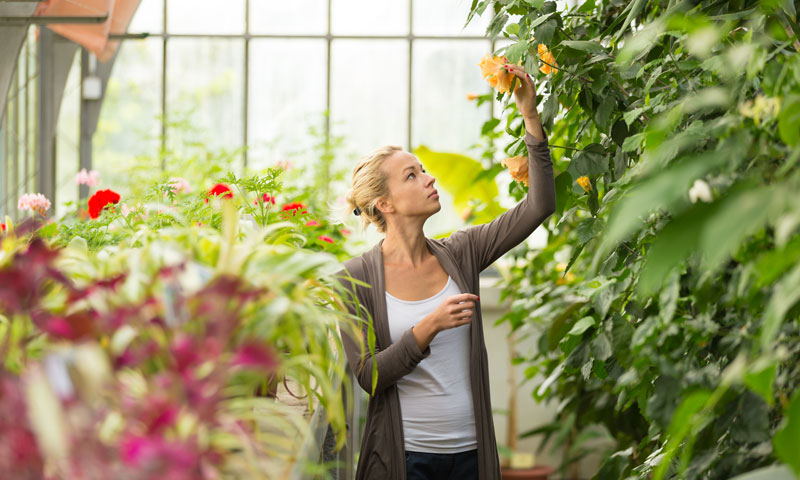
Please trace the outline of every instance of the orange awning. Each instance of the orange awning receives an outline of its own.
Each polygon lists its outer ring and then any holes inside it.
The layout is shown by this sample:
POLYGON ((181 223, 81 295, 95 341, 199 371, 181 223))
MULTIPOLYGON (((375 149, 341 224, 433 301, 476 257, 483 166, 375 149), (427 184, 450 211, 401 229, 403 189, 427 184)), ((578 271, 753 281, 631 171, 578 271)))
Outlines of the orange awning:
POLYGON ((119 40, 109 40, 109 34, 125 34, 131 20, 141 0, 48 0, 40 3, 35 15, 45 17, 65 17, 69 16, 84 17, 108 17, 105 22, 94 24, 49 24, 48 28, 84 47, 93 53, 102 62, 108 61, 112 57, 119 45, 119 40))

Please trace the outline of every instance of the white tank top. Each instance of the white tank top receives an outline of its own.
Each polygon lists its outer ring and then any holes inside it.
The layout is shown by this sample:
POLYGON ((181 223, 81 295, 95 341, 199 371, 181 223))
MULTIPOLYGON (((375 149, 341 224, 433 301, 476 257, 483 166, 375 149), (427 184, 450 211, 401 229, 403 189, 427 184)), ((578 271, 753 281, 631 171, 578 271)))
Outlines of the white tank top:
MULTIPOLYGON (((432 453, 456 453, 477 449, 474 413, 469 375, 470 331, 469 324, 439 332, 430 344, 431 354, 420 362, 412 372, 400 379, 397 383, 402 416, 405 445, 405 450, 432 453)), ((430 298, 416 301, 401 300, 386 292, 388 320, 392 343, 398 341, 404 333, 441 304, 447 297, 462 293, 450 276, 442 290, 430 298)))

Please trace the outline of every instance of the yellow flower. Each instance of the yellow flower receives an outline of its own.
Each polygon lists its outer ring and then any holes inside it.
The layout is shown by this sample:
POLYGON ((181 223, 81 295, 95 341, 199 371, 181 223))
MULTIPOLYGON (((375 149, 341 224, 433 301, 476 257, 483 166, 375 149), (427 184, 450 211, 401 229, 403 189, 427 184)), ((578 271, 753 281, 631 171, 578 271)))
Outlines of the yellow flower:
POLYGON ((479 64, 482 75, 492 87, 501 93, 505 93, 509 92, 514 75, 505 70, 502 66, 509 63, 507 57, 501 57, 497 56, 491 57, 486 53, 479 64))
POLYGON ((589 178, 586 176, 581 176, 576 180, 578 184, 582 187, 582 189, 588 193, 592 191, 592 187, 589 178))
POLYGON ((459 215, 462 219, 462 220, 467 221, 470 216, 471 216, 472 212, 472 207, 467 207, 461 211, 459 215))
POLYGON ((470 101, 476 100, 479 96, 478 94, 473 93, 470 93, 466 94, 466 99, 470 101))
POLYGON ((529 185, 528 178, 528 158, 525 156, 517 156, 504 159, 501 164, 509 169, 509 172, 514 180, 527 186, 529 185))

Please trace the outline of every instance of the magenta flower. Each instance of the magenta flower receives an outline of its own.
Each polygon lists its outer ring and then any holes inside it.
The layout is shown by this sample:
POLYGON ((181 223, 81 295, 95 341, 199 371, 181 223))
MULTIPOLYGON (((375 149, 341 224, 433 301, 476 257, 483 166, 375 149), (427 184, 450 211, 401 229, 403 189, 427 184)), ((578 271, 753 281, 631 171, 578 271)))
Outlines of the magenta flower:
POLYGON ((275 354, 269 348, 262 344, 251 341, 242 345, 236 353, 232 363, 233 365, 260 370, 273 371, 277 365, 277 359, 275 354))

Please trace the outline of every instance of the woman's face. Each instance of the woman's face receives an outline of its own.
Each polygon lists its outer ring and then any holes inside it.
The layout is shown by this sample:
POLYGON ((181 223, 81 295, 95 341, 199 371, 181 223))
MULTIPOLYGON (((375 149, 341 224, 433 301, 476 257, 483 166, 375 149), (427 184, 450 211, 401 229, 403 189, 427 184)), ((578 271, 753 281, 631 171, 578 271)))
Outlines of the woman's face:
POLYGON ((435 179, 425 171, 422 165, 414 155, 404 151, 398 151, 385 159, 382 165, 382 169, 387 176, 389 194, 388 205, 383 205, 386 209, 384 216, 393 215, 415 216, 427 218, 440 210, 441 206, 438 195, 434 186, 435 179))

